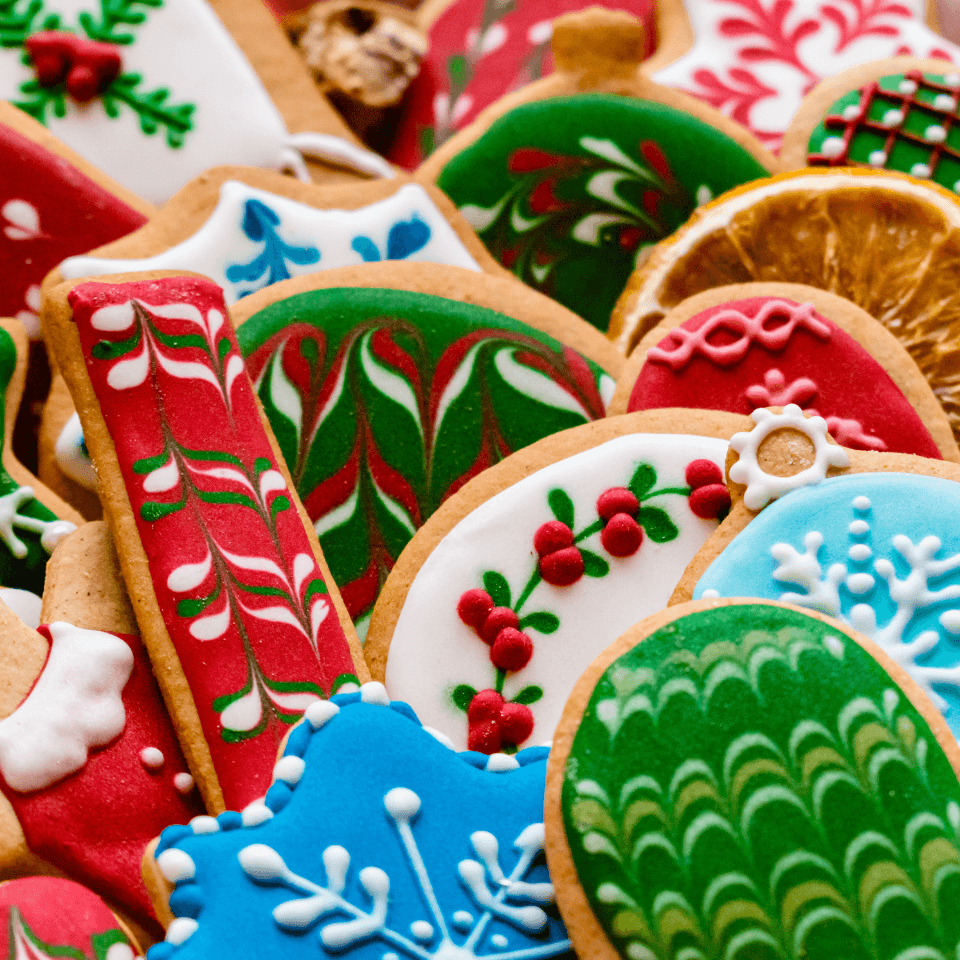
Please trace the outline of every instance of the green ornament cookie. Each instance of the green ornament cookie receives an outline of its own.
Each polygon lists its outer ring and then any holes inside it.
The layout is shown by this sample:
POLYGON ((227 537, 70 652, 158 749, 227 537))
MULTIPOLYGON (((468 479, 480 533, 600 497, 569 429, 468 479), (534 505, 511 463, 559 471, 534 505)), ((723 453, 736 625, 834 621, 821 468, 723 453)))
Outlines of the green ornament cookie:
POLYGON ((768 175, 757 159, 731 138, 705 122, 662 103, 611 94, 587 93, 523 104, 493 122, 486 131, 445 165, 437 181, 478 233, 493 256, 523 280, 605 331, 614 305, 635 267, 645 259, 649 249, 685 222, 697 206, 738 185, 768 175))
POLYGON ((922 179, 929 179, 950 190, 960 191, 960 108, 960 74, 942 75, 914 71, 888 75, 845 94, 833 103, 809 138, 807 162, 813 166, 864 166, 903 172, 922 179))
POLYGON ((548 794, 548 858, 554 879, 564 876, 563 863, 573 866, 580 886, 558 887, 558 902, 579 955, 647 960, 775 960, 908 960, 956 958, 960 938, 960 783, 937 737, 950 744, 954 764, 960 756, 935 710, 907 679, 904 688, 838 624, 781 605, 731 602, 690 605, 659 615, 654 628, 636 628, 618 644, 636 643, 607 665, 591 668, 569 703, 562 728, 570 732, 553 759, 548 794), (587 701, 576 728, 577 697, 587 701))
POLYGON ((238 339, 271 426, 345 602, 362 636, 380 589, 397 557, 417 530, 446 499, 486 467, 552 433, 602 418, 614 382, 601 368, 548 335, 492 309, 424 293, 369 287, 342 287, 299 293, 267 306, 239 324, 238 339))

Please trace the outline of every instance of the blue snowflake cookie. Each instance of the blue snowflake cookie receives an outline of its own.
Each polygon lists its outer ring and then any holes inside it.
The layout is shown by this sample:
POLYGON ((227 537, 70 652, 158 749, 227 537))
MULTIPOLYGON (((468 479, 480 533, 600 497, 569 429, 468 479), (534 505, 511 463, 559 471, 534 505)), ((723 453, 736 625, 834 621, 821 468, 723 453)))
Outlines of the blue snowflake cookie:
POLYGON ((543 853, 543 804, 547 749, 534 747, 512 756, 454 752, 423 728, 407 704, 389 701, 382 684, 370 683, 358 691, 314 704, 290 735, 264 803, 166 829, 155 852, 158 869, 175 886, 168 901, 174 917, 164 942, 151 947, 147 960, 238 960, 249 955, 261 960, 335 956, 359 960, 470 960, 474 958, 537 960, 565 955, 571 947, 556 908, 543 853))

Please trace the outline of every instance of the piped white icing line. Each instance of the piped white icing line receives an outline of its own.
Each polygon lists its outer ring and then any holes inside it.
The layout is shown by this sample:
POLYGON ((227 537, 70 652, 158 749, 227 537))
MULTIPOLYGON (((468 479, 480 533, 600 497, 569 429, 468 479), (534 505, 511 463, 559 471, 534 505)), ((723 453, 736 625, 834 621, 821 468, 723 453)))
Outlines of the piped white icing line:
POLYGON ((63 474, 86 489, 93 492, 97 492, 97 478, 90 459, 83 446, 84 440, 82 428, 78 414, 74 413, 64 426, 55 444, 55 456, 57 464, 63 474))
POLYGON ((797 404, 788 404, 780 415, 763 408, 757 409, 751 415, 756 425, 752 431, 734 434, 729 447, 739 454, 739 460, 730 468, 729 477, 736 483, 745 484, 744 503, 751 510, 757 511, 792 490, 825 480, 829 467, 847 467, 850 460, 843 448, 829 442, 827 422, 821 417, 806 418, 797 404), (807 468, 791 476, 776 476, 765 472, 760 466, 758 460, 759 447, 766 438, 776 431, 791 428, 804 434, 814 444, 814 462, 807 468))
POLYGON ((386 259, 390 229, 399 224, 418 220, 429 229, 429 239, 404 259, 410 262, 431 262, 480 271, 480 267, 427 193, 419 184, 405 184, 388 198, 355 210, 323 210, 231 180, 222 184, 219 202, 207 221, 190 238, 154 256, 134 261, 81 256, 68 258, 60 266, 65 279, 136 271, 189 269, 208 276, 223 288, 227 304, 234 304, 243 295, 266 285, 266 281, 231 280, 226 274, 231 266, 247 264, 263 253, 263 241, 252 240, 241 230, 248 201, 261 202, 278 216, 277 235, 286 243, 317 248, 319 258, 303 264, 285 261, 290 278, 342 266, 355 266, 366 262, 353 244, 362 237, 386 259))
POLYGON ((123 732, 126 713, 120 696, 133 668, 133 653, 124 641, 108 633, 84 629, 58 621, 49 627, 52 640, 48 661, 33 690, 13 713, 0 722, 0 772, 10 787, 20 793, 42 789, 83 768, 91 749, 108 744, 123 732))
MULTIPOLYGON (((396 170, 387 160, 372 151, 334 135, 308 132, 289 135, 286 142, 288 147, 292 148, 297 158, 302 155, 351 167, 359 171, 375 177, 390 179, 395 178, 396 170)), ((311 181, 309 171, 304 167, 302 177, 294 159, 291 165, 299 178, 307 182, 311 181)))

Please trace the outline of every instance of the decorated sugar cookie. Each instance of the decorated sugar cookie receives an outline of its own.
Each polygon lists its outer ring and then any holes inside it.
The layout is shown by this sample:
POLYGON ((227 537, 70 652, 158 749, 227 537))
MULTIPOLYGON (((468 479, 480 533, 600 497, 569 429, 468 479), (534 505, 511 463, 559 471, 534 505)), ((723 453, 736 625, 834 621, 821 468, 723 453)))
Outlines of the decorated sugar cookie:
POLYGON ((153 209, 113 182, 57 141, 47 131, 7 103, 0 103, 0 231, 0 261, 3 265, 4 284, 0 296, 0 316, 14 317, 23 323, 32 337, 39 337, 40 284, 46 274, 68 255, 81 253, 126 234, 142 225, 153 209))
POLYGON ((244 4, 242 11, 222 0, 211 6, 203 0, 122 0, 107 6, 51 0, 22 5, 6 3, 0 16, 4 39, 0 60, 0 96, 48 127, 57 138, 128 189, 154 203, 163 203, 190 179, 216 164, 239 163, 276 169, 289 168, 305 179, 310 175, 302 155, 326 156, 363 174, 389 175, 389 166, 360 147, 331 107, 324 101, 268 10, 259 3, 244 4))
POLYGON ((379 590, 404 546, 440 505, 480 471, 547 435, 603 417, 613 381, 605 371, 553 337, 591 342, 592 354, 616 364, 608 341, 582 321, 513 281, 447 268, 407 269, 395 264, 335 272, 283 284, 243 302, 233 311, 240 347, 264 408, 349 611, 363 636, 379 590), (431 289, 457 294, 456 300, 425 292, 431 289), (513 317, 543 324, 545 333, 513 317), (420 290, 389 289, 393 282, 420 290))
POLYGON ((150 959, 340 957, 376 960, 386 957, 432 960, 504 957, 522 960, 568 956, 569 942, 553 904, 553 888, 543 862, 543 794, 547 751, 535 748, 513 757, 455 753, 423 729, 406 703, 390 702, 381 684, 367 684, 358 692, 313 705, 291 735, 264 803, 165 830, 145 868, 151 888, 168 901, 174 916, 164 942, 151 948, 150 959))
POLYGON ((558 72, 501 100, 429 158, 417 173, 419 179, 434 180, 453 200, 497 260, 527 282, 605 331, 611 310, 631 270, 647 256, 648 248, 674 231, 701 204, 735 185, 762 177, 777 164, 746 132, 696 101, 651 83, 637 73, 643 33, 637 21, 625 14, 596 8, 557 19, 552 42, 558 72))
MULTIPOLYGON (((427 33, 430 44, 417 78, 413 81, 404 104, 401 121, 388 155, 400 165, 411 169, 503 95, 552 72, 553 63, 550 45, 553 20, 561 14, 585 8, 583 0, 527 2, 513 6, 488 0, 432 0, 418 9, 418 22, 427 33)), ((623 10, 639 18, 644 28, 644 54, 650 54, 656 43, 654 4, 645 0, 605 0, 605 8, 623 10)))
POLYGON ((0 950, 5 956, 13 958, 50 958, 67 956, 84 960, 132 960, 140 955, 140 948, 117 918, 96 895, 79 884, 63 878, 36 876, 9 881, 0 885, 0 950))
POLYGON ((649 332, 631 356, 611 405, 611 413, 674 406, 697 406, 747 414, 758 407, 794 404, 825 417, 832 436, 843 446, 858 449, 912 453, 922 456, 960 460, 947 417, 914 362, 892 334, 850 302, 813 287, 796 284, 743 284, 716 288, 685 300, 649 332))
POLYGON ((142 926, 156 924, 140 876, 140 863, 145 847, 156 833, 172 822, 184 822, 204 811, 163 703, 122 588, 114 551, 104 524, 88 524, 63 541, 51 560, 40 633, 3 630, 4 647, 0 654, 5 677, 14 679, 17 692, 0 712, 0 786, 16 820, 2 830, 15 829, 0 855, 8 865, 14 855, 33 858, 34 869, 52 866, 81 881, 117 905, 142 926), (36 648, 47 660, 33 655, 36 648))
POLYGON ((666 0, 673 17, 685 9, 693 41, 690 49, 678 51, 678 59, 652 74, 657 82, 700 98, 742 124, 772 150, 779 149, 781 139, 805 96, 819 81, 852 67, 901 54, 959 62, 960 48, 935 33, 926 22, 935 5, 919 0, 883 4, 858 0, 824 4, 814 0, 790 0, 786 3, 748 0, 701 0, 683 5, 682 0, 666 0))
POLYGON ((734 415, 691 411, 656 411, 602 421, 548 438, 481 475, 444 506, 421 531, 398 562, 375 609, 366 651, 372 672, 414 707, 425 723, 441 731, 457 745, 488 753, 530 744, 549 743, 569 692, 587 664, 632 623, 663 607, 688 563, 711 535, 730 504, 721 474, 727 451, 726 438, 745 424, 734 415))
POLYGON ((54 289, 47 318, 60 369, 71 388, 100 481, 99 487, 139 626, 186 755, 209 808, 243 805, 263 793, 267 769, 282 737, 309 704, 364 675, 358 643, 255 401, 219 288, 201 277, 148 276, 118 284, 86 283, 54 289))
POLYGON ((638 624, 590 667, 567 705, 550 767, 546 811, 548 861, 574 947, 580 957, 617 958, 729 957, 733 960, 948 957, 960 938, 960 916, 950 907, 960 892, 960 752, 922 692, 877 647, 830 619, 778 605, 746 601, 718 601, 673 608, 638 624))

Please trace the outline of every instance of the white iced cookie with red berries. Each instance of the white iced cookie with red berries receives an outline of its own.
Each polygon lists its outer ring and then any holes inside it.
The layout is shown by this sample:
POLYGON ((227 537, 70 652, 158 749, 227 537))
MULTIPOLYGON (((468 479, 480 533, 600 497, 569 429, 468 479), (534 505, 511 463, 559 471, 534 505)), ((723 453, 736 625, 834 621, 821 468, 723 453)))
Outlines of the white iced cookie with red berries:
POLYGON ((374 675, 384 680, 396 698, 410 702, 425 724, 443 733, 457 747, 491 753, 549 742, 573 684, 593 658, 633 623, 662 608, 691 558, 715 529, 731 502, 722 478, 728 437, 742 427, 745 418, 718 412, 662 410, 609 419, 557 434, 502 461, 451 498, 417 534, 394 568, 375 608, 365 650, 374 675))

